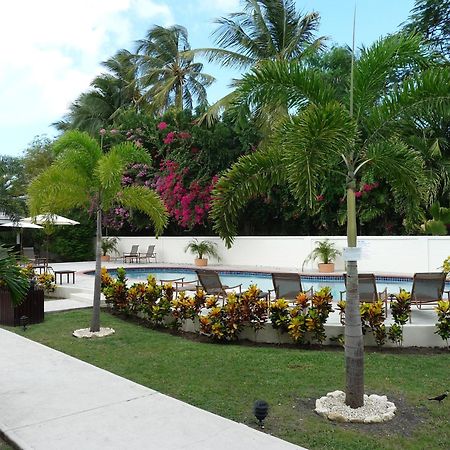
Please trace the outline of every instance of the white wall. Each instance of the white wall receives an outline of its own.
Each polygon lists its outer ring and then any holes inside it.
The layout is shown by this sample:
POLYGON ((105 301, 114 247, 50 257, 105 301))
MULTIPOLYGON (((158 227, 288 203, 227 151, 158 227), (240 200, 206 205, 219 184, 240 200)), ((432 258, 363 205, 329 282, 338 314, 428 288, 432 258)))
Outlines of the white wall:
MULTIPOLYGON (((362 248, 362 258, 358 265, 360 271, 407 274, 418 272, 438 271, 444 259, 450 255, 450 236, 360 236, 357 244, 362 248)), ((199 240, 206 239, 217 243, 222 265, 251 266, 266 266, 288 268, 295 270, 301 270, 303 262, 314 247, 316 241, 328 238, 340 249, 346 246, 346 238, 342 236, 250 236, 235 238, 234 246, 227 250, 219 237, 198 237, 199 240)), ((192 237, 161 237, 157 239, 153 237, 120 237, 119 254, 129 252, 132 244, 139 244, 141 253, 146 252, 148 244, 155 244, 158 263, 171 263, 192 264, 194 256, 190 253, 185 253, 184 249, 192 237)), ((341 256, 336 260, 336 270, 344 270, 344 263, 341 256)), ((315 270, 315 264, 310 263, 305 266, 305 271, 315 270)), ((209 264, 217 264, 214 260, 209 264)))

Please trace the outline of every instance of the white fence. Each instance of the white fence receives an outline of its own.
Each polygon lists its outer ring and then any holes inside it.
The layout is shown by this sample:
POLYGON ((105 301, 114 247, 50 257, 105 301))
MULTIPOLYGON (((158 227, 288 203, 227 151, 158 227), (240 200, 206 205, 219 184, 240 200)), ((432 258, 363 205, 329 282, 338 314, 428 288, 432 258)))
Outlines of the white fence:
MULTIPOLYGON (((450 255, 450 236, 363 236, 358 238, 358 244, 362 249, 362 258, 358 265, 360 271, 383 273, 410 274, 417 272, 438 271, 444 259, 450 255)), ((227 249, 221 239, 216 237, 198 237, 199 241, 205 239, 217 243, 222 265, 234 266, 264 266, 286 268, 294 270, 302 270, 302 264, 314 247, 317 240, 330 239, 340 250, 346 246, 346 236, 250 236, 236 238, 231 249, 227 249)), ((168 263, 191 264, 194 257, 191 253, 183 251, 192 237, 161 237, 157 239, 153 237, 120 237, 119 254, 129 252, 132 244, 139 244, 139 251, 144 254, 148 245, 155 244, 159 263, 168 263)), ((344 262, 341 256, 336 261, 336 271, 344 270, 344 262)), ((304 266, 305 271, 317 270, 315 264, 310 263, 304 266)), ((214 260, 209 264, 216 264, 214 260)))

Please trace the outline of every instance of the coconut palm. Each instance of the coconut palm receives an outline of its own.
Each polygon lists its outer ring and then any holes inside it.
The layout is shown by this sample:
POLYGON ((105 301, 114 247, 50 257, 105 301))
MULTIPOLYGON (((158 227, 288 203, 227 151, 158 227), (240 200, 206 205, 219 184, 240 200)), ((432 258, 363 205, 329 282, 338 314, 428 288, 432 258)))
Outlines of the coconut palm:
POLYGON ((145 38, 138 42, 136 59, 139 66, 139 76, 138 81, 144 91, 141 99, 146 99, 151 105, 154 110, 161 111, 173 106, 179 110, 184 108, 192 109, 194 102, 200 105, 205 105, 207 101, 206 87, 210 86, 214 81, 213 77, 202 72, 203 64, 194 61, 194 54, 191 50, 188 38, 188 32, 184 27, 177 25, 167 28, 155 26, 149 30, 145 38))
MULTIPOLYGON (((365 176, 375 177, 390 187, 396 206, 410 223, 421 216, 420 202, 426 189, 423 162, 419 152, 405 143, 397 127, 398 122, 449 102, 450 84, 450 71, 438 68, 413 71, 414 75, 395 85, 390 81, 397 70, 409 65, 419 68, 427 64, 427 55, 423 52, 420 39, 414 36, 394 35, 377 42, 371 48, 364 50, 354 66, 354 88, 351 92, 352 101, 350 107, 336 100, 336 92, 321 74, 313 70, 301 68, 296 62, 274 61, 265 63, 244 78, 237 92, 238 105, 248 108, 284 104, 289 113, 261 149, 255 153, 241 157, 219 180, 213 193, 215 198, 211 212, 215 229, 230 247, 236 234, 237 223, 247 202, 256 195, 267 193, 276 184, 286 184, 302 208, 311 212, 317 207, 316 196, 320 191, 324 177, 332 177, 337 183, 341 180, 347 203, 347 247, 357 247, 356 210, 355 192, 365 176)), ((346 403, 355 409, 363 404, 364 384, 363 344, 358 296, 357 259, 354 255, 347 263, 348 279, 345 338, 345 353, 347 380, 346 403)))
MULTIPOLYGON (((205 55, 211 61, 218 61, 222 66, 234 67, 243 69, 255 66, 260 62, 268 60, 281 60, 302 59, 313 54, 324 45, 324 37, 315 38, 314 35, 318 28, 320 17, 318 13, 314 12, 303 15, 296 11, 295 0, 243 0, 244 10, 216 20, 219 26, 213 34, 216 43, 220 48, 205 48, 194 50, 196 54, 205 55)), ((201 120, 205 119, 210 122, 219 115, 221 111, 230 107, 234 101, 235 95, 233 90, 212 105, 201 120)), ((232 87, 236 89, 241 80, 233 80, 232 87)), ((272 122, 268 118, 265 122, 261 124, 262 129, 272 122)), ((277 116, 277 112, 273 112, 273 116, 277 116)), ((270 114, 266 110, 264 115, 270 114)))
POLYGON ((139 210, 148 215, 154 226, 156 234, 160 234, 167 223, 167 213, 164 205, 158 195, 152 190, 143 186, 131 186, 123 187, 121 183, 122 175, 127 165, 131 163, 150 163, 148 153, 130 143, 125 143, 114 146, 108 153, 104 154, 98 142, 86 133, 77 131, 69 131, 55 142, 54 147, 57 157, 54 163, 31 182, 29 189, 29 203, 30 211, 33 216, 42 213, 54 213, 75 208, 92 208, 96 213, 97 224, 96 229, 96 268, 91 331, 98 331, 100 327, 100 287, 102 230, 101 232, 102 212, 109 210, 114 203, 139 210))
POLYGON ((112 123, 118 113, 128 107, 136 107, 137 100, 141 97, 138 87, 137 78, 137 67, 134 61, 134 55, 126 50, 120 50, 112 57, 101 64, 109 71, 98 76, 92 81, 90 90, 81 94, 71 105, 68 113, 63 120, 54 124, 61 131, 76 129, 87 132, 93 136, 97 135, 98 130, 112 123))
POLYGON ((210 61, 219 61, 222 65, 243 68, 249 68, 265 60, 283 60, 298 59, 321 47, 325 37, 315 38, 314 34, 318 30, 319 20, 319 14, 315 12, 303 15, 296 11, 296 2, 292 0, 243 0, 244 10, 216 20, 219 26, 213 34, 216 42, 220 48, 200 49, 196 51, 207 55, 210 61))

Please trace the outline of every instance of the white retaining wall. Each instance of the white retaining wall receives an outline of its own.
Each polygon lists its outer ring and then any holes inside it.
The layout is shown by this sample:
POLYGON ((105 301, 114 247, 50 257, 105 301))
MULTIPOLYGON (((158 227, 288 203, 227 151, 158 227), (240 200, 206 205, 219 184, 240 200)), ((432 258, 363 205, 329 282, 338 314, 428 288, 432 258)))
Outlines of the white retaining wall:
MULTIPOLYGON (((450 236, 363 236, 358 238, 358 245, 362 247, 362 258, 358 265, 360 271, 388 273, 409 274, 420 272, 438 271, 444 259, 450 255, 450 236)), ((314 247, 316 241, 328 238, 340 249, 346 246, 346 236, 248 236, 235 238, 234 244, 231 249, 227 249, 221 239, 217 237, 198 237, 199 240, 205 239, 217 243, 221 259, 220 264, 227 265, 266 266, 288 268, 301 271, 303 262, 314 247)), ((194 256, 183 251, 192 237, 161 237, 157 239, 153 237, 121 237, 119 244, 119 255, 129 252, 132 244, 139 244, 139 251, 144 254, 149 244, 155 244, 158 263, 169 263, 192 264, 194 256)), ((341 256, 336 261, 336 271, 344 270, 344 262, 341 256)), ((316 270, 316 264, 310 263, 304 266, 305 271, 316 270)), ((208 264, 217 264, 215 260, 208 264)))

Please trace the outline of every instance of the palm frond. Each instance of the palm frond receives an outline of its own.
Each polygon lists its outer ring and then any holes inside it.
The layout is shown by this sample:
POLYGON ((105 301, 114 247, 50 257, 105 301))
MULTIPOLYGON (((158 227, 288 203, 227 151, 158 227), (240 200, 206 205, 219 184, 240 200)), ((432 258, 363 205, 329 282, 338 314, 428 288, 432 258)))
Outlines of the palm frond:
POLYGON ((334 89, 330 87, 321 73, 312 69, 301 67, 297 62, 273 61, 268 61, 261 64, 250 73, 244 76, 237 86, 236 104, 251 107, 255 105, 283 105, 289 109, 300 109, 309 103, 323 104, 333 100, 335 96, 334 89))
POLYGON ((236 234, 238 221, 248 201, 261 194, 266 194, 272 187, 281 183, 284 176, 284 166, 280 149, 273 148, 269 150, 259 151, 252 154, 243 156, 219 179, 213 191, 213 201, 210 215, 214 223, 213 228, 225 241, 226 245, 230 247, 236 234))
POLYGON ((395 137, 385 141, 379 141, 369 146, 366 151, 366 158, 370 160, 370 169, 374 174, 386 180, 392 191, 396 204, 397 210, 404 213, 408 221, 413 221, 417 223, 417 219, 423 214, 420 205, 426 193, 426 182, 424 170, 424 163, 419 152, 409 147, 403 142, 395 137))
POLYGON ((420 36, 400 33, 379 40, 366 50, 364 50, 360 58, 355 65, 354 84, 354 90, 355 112, 357 117, 363 116, 365 111, 377 105, 377 103, 387 90, 392 83, 394 76, 398 71, 411 65, 415 67, 426 67, 430 64, 420 36))
POLYGON ((122 189, 117 197, 116 201, 124 206, 141 211, 149 216, 155 230, 156 235, 160 235, 168 222, 168 213, 163 202, 156 192, 144 186, 130 186, 122 189))
POLYGON ((331 169, 339 164, 342 154, 347 154, 354 143, 356 138, 356 125, 351 119, 347 111, 338 103, 330 103, 324 106, 309 105, 300 115, 285 123, 277 132, 272 145, 281 147, 283 160, 292 192, 303 208, 313 209, 315 202, 315 196, 320 192, 320 187, 324 180, 324 173, 328 173, 331 169))
POLYGON ((30 212, 33 216, 44 213, 56 213, 74 208, 89 206, 92 181, 92 173, 90 178, 84 176, 78 171, 76 167, 61 167, 57 164, 54 164, 47 169, 31 181, 28 190, 28 201, 30 212))
POLYGON ((72 130, 61 136, 54 144, 54 150, 57 156, 58 154, 57 163, 62 167, 76 168, 85 177, 91 177, 99 159, 102 155, 102 151, 97 141, 86 133, 75 130, 72 130))

